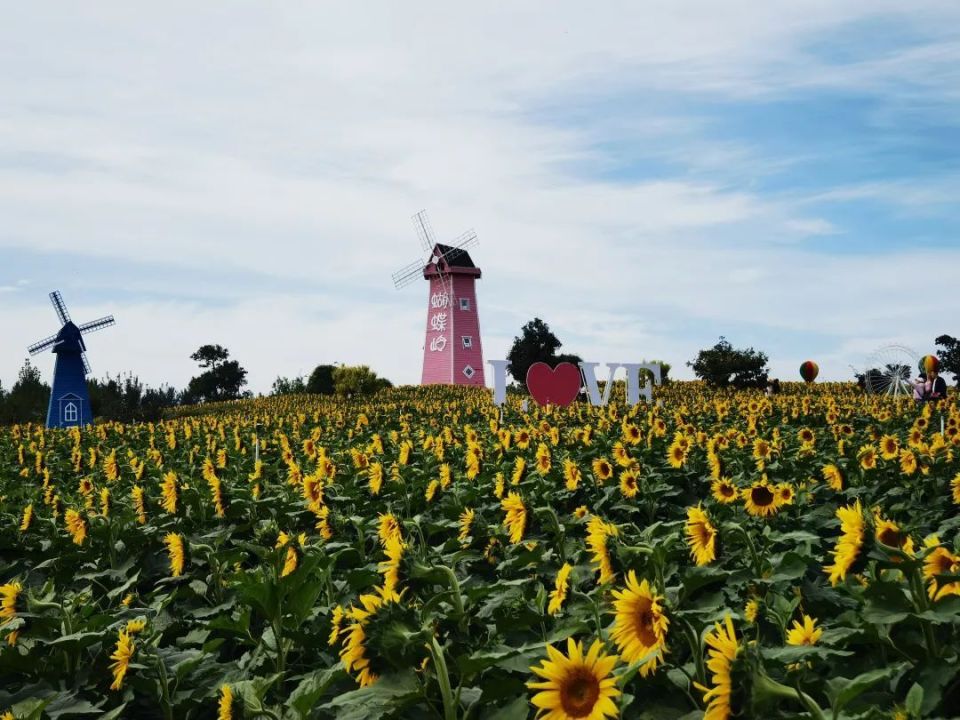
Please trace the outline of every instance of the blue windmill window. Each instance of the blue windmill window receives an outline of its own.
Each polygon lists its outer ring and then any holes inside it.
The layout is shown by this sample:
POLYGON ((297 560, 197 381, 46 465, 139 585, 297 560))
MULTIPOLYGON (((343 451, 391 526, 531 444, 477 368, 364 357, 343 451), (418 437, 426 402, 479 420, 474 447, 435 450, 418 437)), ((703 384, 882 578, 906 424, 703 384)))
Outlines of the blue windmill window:
POLYGON ((78 420, 78 410, 76 404, 72 402, 66 404, 64 411, 64 421, 68 423, 76 423, 78 420))

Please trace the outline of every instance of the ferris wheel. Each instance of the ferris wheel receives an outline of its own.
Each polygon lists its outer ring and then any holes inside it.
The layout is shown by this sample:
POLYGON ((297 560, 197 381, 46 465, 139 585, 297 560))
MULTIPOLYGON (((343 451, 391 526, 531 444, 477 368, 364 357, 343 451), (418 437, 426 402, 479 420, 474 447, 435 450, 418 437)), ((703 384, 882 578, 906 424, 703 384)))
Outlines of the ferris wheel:
POLYGON ((879 347, 866 357, 863 370, 864 388, 867 393, 895 398, 910 397, 913 390, 912 379, 918 365, 919 355, 911 349, 902 345, 892 344, 879 347))

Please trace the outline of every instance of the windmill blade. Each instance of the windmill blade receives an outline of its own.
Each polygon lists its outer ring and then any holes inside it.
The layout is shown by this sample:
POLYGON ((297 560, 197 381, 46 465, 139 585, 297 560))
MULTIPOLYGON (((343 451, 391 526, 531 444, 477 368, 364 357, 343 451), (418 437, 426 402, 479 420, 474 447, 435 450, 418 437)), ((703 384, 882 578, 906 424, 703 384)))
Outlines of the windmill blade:
POLYGON ((56 312, 61 323, 65 324, 71 321, 70 315, 67 311, 65 304, 59 291, 54 291, 49 294, 49 296, 56 312))
POLYGON ((392 274, 393 281, 396 288, 400 289, 412 283, 421 277, 423 272, 424 264, 422 260, 416 260, 392 274))
POLYGON ((478 245, 478 237, 474 230, 471 229, 465 232, 453 241, 453 249, 459 249, 464 250, 473 248, 478 245))
POLYGON ((84 370, 84 375, 90 375, 92 371, 87 357, 84 351, 81 355, 81 359, 83 364, 84 370))
POLYGON ((421 242, 422 248, 425 252, 431 251, 436 244, 435 236, 425 210, 421 210, 412 217, 418 236, 421 242))
POLYGON ((116 324, 113 315, 109 315, 83 324, 79 327, 80 333, 85 333, 94 332, 116 324))
POLYGON ((38 342, 28 347, 28 352, 32 355, 39 353, 55 345, 58 335, 53 335, 38 342))
POLYGON ((437 257, 441 260, 448 262, 458 257, 461 253, 465 253, 469 249, 476 247, 478 243, 477 235, 472 229, 459 236, 454 242, 454 244, 437 257))

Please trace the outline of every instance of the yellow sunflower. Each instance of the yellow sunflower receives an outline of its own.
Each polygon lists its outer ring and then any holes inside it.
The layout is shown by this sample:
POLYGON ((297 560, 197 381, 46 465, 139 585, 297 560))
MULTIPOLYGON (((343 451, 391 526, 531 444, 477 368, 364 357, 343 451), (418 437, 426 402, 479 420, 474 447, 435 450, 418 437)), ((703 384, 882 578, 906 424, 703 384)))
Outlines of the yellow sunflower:
POLYGON ((685 526, 685 531, 691 555, 698 566, 703 566, 708 564, 716 558, 717 531, 711 523, 708 514, 700 506, 687 508, 687 520, 685 526))
POLYGON ((810 646, 815 645, 820 638, 823 632, 821 628, 816 627, 817 619, 804 614, 802 617, 802 623, 795 620, 791 629, 787 631, 786 644, 796 646, 810 646))
POLYGON ((606 522, 598 516, 592 516, 588 522, 587 527, 587 544, 592 553, 592 561, 597 564, 599 574, 598 583, 604 584, 614 580, 614 573, 611 560, 607 546, 607 538, 618 534, 616 526, 606 522))
POLYGON ((711 482, 711 491, 714 498, 719 502, 725 504, 734 503, 740 495, 740 491, 730 479, 726 478, 721 478, 711 482))
POLYGON ((525 530, 527 519, 527 513, 526 508, 519 494, 511 491, 501 502, 501 506, 506 514, 502 524, 507 528, 512 543, 518 543, 522 538, 525 530))
POLYGON ((383 467, 381 463, 377 462, 369 463, 367 470, 368 480, 368 484, 371 494, 375 496, 379 495, 382 486, 383 478, 383 467))
POLYGON ((87 526, 86 522, 80 514, 75 510, 71 508, 66 511, 64 519, 66 526, 72 537, 74 543, 81 546, 87 536, 87 526))
POLYGON ((740 649, 731 617, 727 615, 724 620, 724 624, 716 623, 715 629, 706 636, 706 642, 709 647, 707 666, 712 674, 712 688, 707 688, 697 684, 697 686, 704 694, 703 701, 708 704, 703 720, 727 720, 732 714, 732 670, 740 649))
POLYGON ((597 458, 592 463, 592 470, 597 482, 602 484, 613 476, 613 468, 610 462, 604 458, 597 458))
POLYGON ((184 543, 182 536, 174 533, 169 533, 164 537, 164 542, 167 547, 169 558, 170 569, 172 577, 177 577, 181 575, 183 570, 185 559, 184 543))
POLYGON ((393 538, 402 538, 400 523, 392 513, 378 514, 378 538, 381 546, 385 546, 393 538))
POLYGON ((895 436, 889 435, 884 435, 880 441, 880 453, 882 458, 888 461, 897 458, 900 450, 899 440, 895 436))
POLYGON ((568 458, 564 460, 564 470, 565 486, 568 491, 575 491, 579 486, 582 475, 580 470, 576 463, 568 458))
POLYGON ((20 532, 26 532, 30 527, 33 517, 34 512, 33 508, 33 504, 28 504, 24 509, 21 521, 19 528, 20 532))
POLYGON ((232 708, 233 706, 233 694, 232 690, 228 684, 223 684, 220 689, 220 696, 218 706, 218 720, 232 720, 233 716, 232 708))
POLYGON ((384 552, 386 556, 386 560, 378 563, 379 572, 384 575, 384 587, 389 592, 395 591, 399 583, 399 578, 400 566, 405 549, 405 544, 399 536, 392 536, 388 541, 384 547, 384 552))
POLYGON ((516 485, 520 483, 526 468, 526 461, 522 456, 517 456, 514 463, 514 467, 511 476, 511 484, 516 485))
POLYGON ((769 461, 773 455, 774 449, 772 445, 769 441, 762 438, 756 438, 753 443, 753 450, 752 455, 756 462, 759 469, 763 467, 765 463, 769 461))
POLYGON ((843 475, 840 469, 834 464, 828 464, 822 468, 822 477, 832 489, 839 492, 843 490, 843 475))
POLYGON ((550 599, 547 612, 551 615, 559 614, 568 593, 569 577, 572 571, 572 566, 565 562, 558 572, 556 578, 554 590, 550 594, 550 599))
POLYGON ((378 679, 378 675, 371 669, 370 660, 366 654, 366 636, 365 627, 368 621, 386 604, 400 601, 400 595, 392 590, 382 587, 376 587, 374 593, 361 595, 359 598, 362 608, 352 607, 346 615, 354 622, 342 632, 345 636, 340 656, 346 672, 356 672, 356 679, 361 688, 371 685, 378 679))
POLYGON ((869 444, 861 446, 857 455, 861 468, 865 470, 871 470, 876 468, 877 462, 877 452, 875 446, 869 444))
POLYGON ((111 690, 120 690, 129 667, 130 662, 135 651, 135 644, 131 635, 124 630, 120 630, 114 653, 109 657, 114 661, 110 666, 114 680, 110 687, 111 690))
POLYGON ((939 540, 936 536, 932 536, 926 540, 925 546, 934 548, 926 557, 924 561, 923 574, 928 583, 928 596, 935 601, 950 595, 960 595, 960 581, 941 583, 936 576, 947 574, 960 574, 960 556, 955 555, 946 548, 939 545, 939 540))
POLYGON ((859 556, 863 543, 865 523, 860 502, 858 499, 853 505, 838 508, 835 515, 841 522, 841 535, 832 554, 835 561, 825 569, 832 585, 836 585, 840 580, 844 579, 859 556))
POLYGON ((901 473, 905 475, 912 475, 917 471, 918 463, 916 456, 911 450, 906 449, 900 452, 900 463, 901 473))
POLYGON ((536 453, 536 460, 537 472, 541 475, 546 475, 549 471, 551 469, 552 463, 551 451, 546 443, 540 443, 536 453))
POLYGON ((663 662, 663 656, 667 649, 665 644, 669 621, 663 610, 661 596, 655 595, 647 580, 638 583, 635 572, 631 569, 627 576, 625 590, 614 590, 614 608, 616 616, 610 637, 617 646, 621 657, 626 663, 632 663, 655 652, 655 656, 642 665, 639 671, 643 678, 655 671, 658 665, 663 662))
POLYGON ((459 517, 459 526, 458 539, 462 545, 469 544, 469 539, 475 514, 474 510, 470 508, 466 508, 459 517))
POLYGON ((683 467, 686 461, 687 453, 687 448, 682 444, 675 441, 668 447, 667 459, 670 466, 675 469, 679 469, 683 467))
POLYGON ((747 512, 757 517, 767 517, 776 513, 781 505, 775 488, 770 486, 768 481, 764 478, 756 482, 750 487, 741 491, 747 512))
POLYGON ((17 617, 17 604, 19 596, 22 591, 22 587, 17 581, 0 585, 0 627, 2 627, 17 617))
POLYGON ((878 512, 875 517, 875 537, 877 541, 888 547, 896 548, 900 549, 909 554, 913 553, 914 547, 912 539, 902 531, 898 524, 881 516, 878 512))
POLYGON ((781 506, 785 505, 792 504, 795 496, 795 491, 792 485, 788 483, 781 483, 777 485, 776 490, 778 502, 781 506))
POLYGON ((528 688, 539 691, 531 699, 532 704, 538 708, 537 717, 546 720, 600 720, 618 715, 618 711, 613 699, 621 695, 616 686, 616 678, 612 673, 617 661, 617 656, 602 654, 602 643, 596 639, 585 656, 581 643, 568 638, 566 655, 549 645, 545 646, 549 657, 541 661, 541 667, 531 666, 530 670, 544 680, 526 683, 528 688))
POLYGON ((161 505, 168 514, 176 514, 178 499, 178 485, 176 473, 169 471, 164 475, 161 487, 162 497, 161 505))
POLYGON ((622 471, 620 477, 620 490, 623 496, 627 498, 634 498, 638 492, 638 481, 637 474, 632 471, 622 471))

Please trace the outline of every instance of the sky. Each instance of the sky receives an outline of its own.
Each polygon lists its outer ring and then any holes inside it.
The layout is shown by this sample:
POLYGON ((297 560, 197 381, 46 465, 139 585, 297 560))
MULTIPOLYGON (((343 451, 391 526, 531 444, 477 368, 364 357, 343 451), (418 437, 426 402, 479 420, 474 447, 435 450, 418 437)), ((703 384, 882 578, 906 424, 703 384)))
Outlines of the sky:
MULTIPOLYGON (((723 335, 736 346, 763 349, 775 376, 794 380, 804 359, 819 362, 822 380, 849 379, 875 349, 895 342, 925 355, 941 333, 959 336, 960 212, 960 3, 952 1, 642 2, 407 3, 207 2, 42 4, 0 0, 0 321, 0 381, 9 389, 32 343, 59 330, 47 293, 59 289, 75 321, 114 314, 118 325, 87 337, 95 377, 131 371, 147 384, 183 387, 198 368, 188 357, 202 343, 220 343, 249 370, 250 390, 266 393, 275 377, 306 374, 319 363, 367 364, 397 384, 420 381, 427 282, 395 290, 390 273, 423 256, 410 216, 425 208, 441 242, 475 229, 480 243, 470 254, 484 273, 477 290, 484 356, 503 359, 524 322, 540 316, 570 351, 597 362, 668 361, 674 378, 693 377, 686 363, 723 335)), ((54 356, 33 358, 49 380, 54 356)))

